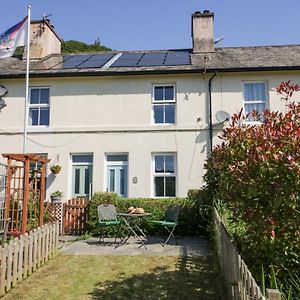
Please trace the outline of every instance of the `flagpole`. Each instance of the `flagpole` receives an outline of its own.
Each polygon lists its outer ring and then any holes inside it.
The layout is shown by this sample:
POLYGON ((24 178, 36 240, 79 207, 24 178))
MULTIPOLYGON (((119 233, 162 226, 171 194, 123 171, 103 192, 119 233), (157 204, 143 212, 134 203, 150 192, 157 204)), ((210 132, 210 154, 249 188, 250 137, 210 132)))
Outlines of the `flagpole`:
POLYGON ((31 7, 29 4, 28 9, 28 16, 27 35, 27 41, 26 70, 26 83, 25 102, 24 122, 24 129, 23 148, 23 154, 25 154, 27 150, 26 148, 27 134, 27 130, 29 115, 28 107, 29 101, 29 64, 30 44, 30 25, 31 11, 31 7))

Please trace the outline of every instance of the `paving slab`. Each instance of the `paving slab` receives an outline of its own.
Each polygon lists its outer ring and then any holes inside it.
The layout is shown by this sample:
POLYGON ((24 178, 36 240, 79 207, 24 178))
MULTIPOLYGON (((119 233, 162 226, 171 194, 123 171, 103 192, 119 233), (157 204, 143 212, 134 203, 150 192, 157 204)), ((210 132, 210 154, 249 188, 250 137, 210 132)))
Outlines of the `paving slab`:
POLYGON ((153 256, 207 256, 212 255, 211 245, 207 239, 203 237, 189 237, 178 239, 178 246, 175 241, 172 241, 164 247, 159 243, 164 241, 160 238, 151 237, 145 242, 147 249, 142 246, 140 242, 135 239, 130 238, 126 244, 118 244, 114 243, 114 239, 105 239, 105 244, 99 244, 99 238, 90 238, 86 240, 80 240, 67 244, 62 247, 61 252, 67 255, 97 255, 108 256, 121 255, 134 256, 136 255, 153 256))

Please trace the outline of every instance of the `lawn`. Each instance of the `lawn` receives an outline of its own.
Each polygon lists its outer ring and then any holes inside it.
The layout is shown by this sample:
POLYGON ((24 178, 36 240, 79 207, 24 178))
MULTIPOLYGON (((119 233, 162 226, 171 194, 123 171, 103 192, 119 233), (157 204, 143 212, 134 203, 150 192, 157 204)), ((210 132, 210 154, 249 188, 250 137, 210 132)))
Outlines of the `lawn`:
POLYGON ((104 300, 125 299, 129 300, 140 299, 190 299, 216 300, 221 299, 220 294, 219 279, 214 270, 213 257, 201 257, 195 258, 185 257, 113 256, 69 256, 60 254, 17 286, 1 299, 6 300, 13 299, 32 300, 41 299, 45 300, 58 299, 71 300, 99 299, 104 300))

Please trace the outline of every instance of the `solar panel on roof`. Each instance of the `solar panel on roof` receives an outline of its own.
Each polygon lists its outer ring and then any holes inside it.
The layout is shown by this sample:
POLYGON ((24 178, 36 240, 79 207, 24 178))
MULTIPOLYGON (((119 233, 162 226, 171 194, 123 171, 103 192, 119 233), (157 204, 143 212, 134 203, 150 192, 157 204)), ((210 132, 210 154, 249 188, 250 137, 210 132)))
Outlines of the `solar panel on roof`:
POLYGON ((123 53, 121 57, 114 62, 110 67, 133 67, 160 66, 171 66, 186 65, 190 64, 190 55, 188 51, 163 51, 161 52, 139 53, 123 53))
POLYGON ((109 61, 114 55, 115 54, 98 54, 94 55, 84 62, 77 67, 78 68, 99 68, 101 67, 109 61))
MULTIPOLYGON (((110 67, 130 67, 165 66, 178 66, 191 64, 189 51, 182 51, 179 50, 175 51, 148 52, 130 53, 123 53, 110 67)), ((33 69, 39 70, 56 69, 73 69, 96 68, 102 68, 108 61, 114 57, 115 53, 99 53, 97 54, 82 54, 53 56, 45 60, 34 65, 33 69)))
POLYGON ((144 60, 148 60, 149 58, 149 60, 160 59, 164 59, 167 53, 168 52, 156 52, 152 53, 145 53, 145 54, 142 59, 144 60))
POLYGON ((117 60, 117 61, 113 63, 111 67, 133 67, 137 66, 138 61, 136 58, 135 60, 131 59, 126 59, 128 60, 123 59, 121 61, 117 60))
POLYGON ((135 59, 139 59, 145 54, 143 53, 122 53, 122 56, 118 59, 127 59, 125 60, 130 59, 128 60, 132 59, 134 60, 135 59))
POLYGON ((164 59, 163 61, 163 59, 157 60, 159 59, 154 60, 155 59, 151 60, 141 60, 138 64, 137 66, 139 67, 148 66, 162 66, 163 64, 164 59))
POLYGON ((137 64, 143 55, 143 53, 123 53, 120 58, 117 59, 112 65, 112 67, 132 67, 137 66, 137 64))
POLYGON ((171 51, 167 52, 166 58, 164 62, 164 65, 185 65, 190 64, 190 59, 189 52, 182 52, 178 51, 174 52, 171 51))
POLYGON ((166 52, 158 52, 156 53, 145 53, 145 54, 141 59, 137 65, 138 66, 140 67, 145 66, 156 66, 163 65, 164 60, 166 55, 166 52))
POLYGON ((59 64, 54 66, 53 69, 71 69, 75 68, 81 64, 85 61, 89 59, 92 55, 65 55, 62 63, 59 64))

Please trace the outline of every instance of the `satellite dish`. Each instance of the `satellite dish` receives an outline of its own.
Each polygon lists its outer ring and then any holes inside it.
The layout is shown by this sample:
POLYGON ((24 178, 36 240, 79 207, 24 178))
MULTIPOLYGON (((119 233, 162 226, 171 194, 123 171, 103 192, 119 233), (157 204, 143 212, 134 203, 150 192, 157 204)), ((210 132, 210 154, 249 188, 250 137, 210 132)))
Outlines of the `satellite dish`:
POLYGON ((226 121, 229 121, 230 120, 230 116, 228 112, 224 111, 220 111, 216 112, 216 115, 215 115, 218 122, 222 124, 226 121))
POLYGON ((0 97, 4 96, 7 92, 6 86, 5 88, 3 85, 0 85, 0 97))

